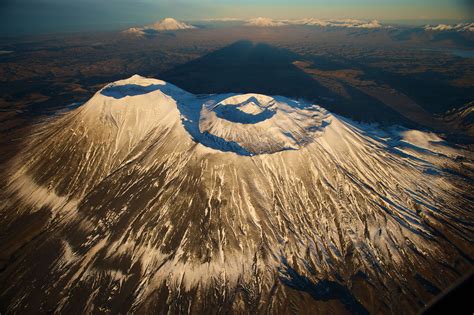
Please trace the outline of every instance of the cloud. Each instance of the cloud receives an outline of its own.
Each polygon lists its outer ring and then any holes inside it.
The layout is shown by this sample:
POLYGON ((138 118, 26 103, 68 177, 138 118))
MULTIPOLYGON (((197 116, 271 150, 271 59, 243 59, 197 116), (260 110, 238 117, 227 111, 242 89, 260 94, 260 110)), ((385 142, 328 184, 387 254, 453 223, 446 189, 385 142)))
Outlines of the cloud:
POLYGON ((245 24, 247 26, 267 27, 274 27, 287 25, 282 21, 274 20, 269 18, 259 17, 257 18, 248 20, 245 24))
POLYGON ((201 21, 212 22, 231 22, 240 21, 244 21, 244 19, 228 17, 224 17, 220 18, 210 18, 204 19, 201 21))

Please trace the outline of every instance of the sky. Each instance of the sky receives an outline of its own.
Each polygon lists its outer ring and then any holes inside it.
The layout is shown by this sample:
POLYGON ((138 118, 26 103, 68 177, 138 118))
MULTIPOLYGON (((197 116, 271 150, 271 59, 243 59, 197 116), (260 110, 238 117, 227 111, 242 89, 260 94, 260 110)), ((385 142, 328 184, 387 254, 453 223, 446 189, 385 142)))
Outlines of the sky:
POLYGON ((317 0, 159 0, 0 0, 0 34, 5 35, 11 34, 48 33, 76 31, 110 30, 137 25, 142 25, 156 21, 166 17, 172 17, 183 20, 194 21, 204 19, 229 17, 240 18, 267 17, 279 19, 313 18, 332 19, 354 18, 359 19, 376 19, 382 21, 404 21, 421 24, 437 21, 473 20, 474 14, 474 0, 333 0, 327 1, 317 0))

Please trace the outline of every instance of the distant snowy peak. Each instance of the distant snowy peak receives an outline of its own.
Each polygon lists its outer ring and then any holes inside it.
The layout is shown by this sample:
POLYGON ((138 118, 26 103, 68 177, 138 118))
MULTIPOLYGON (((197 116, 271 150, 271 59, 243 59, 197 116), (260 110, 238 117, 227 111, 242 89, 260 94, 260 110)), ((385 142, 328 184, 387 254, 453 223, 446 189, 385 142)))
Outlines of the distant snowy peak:
POLYGON ((323 20, 311 18, 289 21, 287 22, 291 24, 302 25, 318 26, 323 27, 334 27, 357 28, 364 28, 368 29, 381 28, 383 27, 378 20, 374 20, 368 21, 351 19, 337 20, 323 20))
POLYGON ((125 34, 140 36, 146 35, 143 28, 132 27, 122 32, 125 34))
POLYGON ((160 31, 167 30, 175 30, 192 29, 196 28, 195 26, 182 22, 172 18, 166 18, 162 20, 147 27, 149 28, 160 31))
POLYGON ((264 27, 274 27, 283 26, 287 24, 281 21, 274 20, 270 18, 258 17, 259 18, 249 19, 245 25, 249 26, 264 27))
POLYGON ((162 20, 153 24, 149 25, 139 28, 135 27, 125 30, 124 33, 132 35, 142 36, 153 33, 159 31, 173 31, 191 29, 195 29, 196 27, 192 25, 182 22, 172 18, 166 18, 162 20))
POLYGON ((447 31, 468 32, 474 32, 474 23, 458 23, 460 24, 455 24, 451 25, 447 24, 429 25, 424 26, 425 31, 429 31, 440 32, 447 31))
POLYGON ((375 20, 368 21, 364 20, 349 19, 337 20, 324 20, 313 18, 309 18, 294 20, 275 20, 268 18, 258 17, 260 18, 251 19, 247 21, 245 25, 250 26, 266 27, 270 27, 290 25, 303 25, 323 27, 333 27, 354 28, 375 29, 384 27, 379 21, 375 20))

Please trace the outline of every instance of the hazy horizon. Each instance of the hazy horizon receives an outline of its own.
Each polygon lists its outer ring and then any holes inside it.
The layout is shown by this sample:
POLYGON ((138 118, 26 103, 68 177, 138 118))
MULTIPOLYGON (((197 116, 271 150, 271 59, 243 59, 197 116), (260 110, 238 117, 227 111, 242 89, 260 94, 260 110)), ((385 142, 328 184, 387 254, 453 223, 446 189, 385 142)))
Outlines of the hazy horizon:
POLYGON ((382 22, 402 24, 419 25, 431 23, 453 23, 461 21, 472 21, 473 6, 470 1, 452 0, 423 0, 415 4, 405 0, 400 1, 390 0, 377 1, 371 0, 356 1, 352 0, 317 1, 301 0, 292 1, 272 0, 243 1, 217 0, 205 0, 201 1, 181 0, 176 1, 166 0, 162 1, 144 0, 115 0, 105 1, 79 0, 72 3, 65 3, 59 0, 7 0, 0 3, 0 35, 15 35, 85 31, 99 31, 114 30, 135 25, 142 25, 168 17, 189 21, 199 21, 216 18, 233 18, 246 19, 260 16, 277 19, 317 18, 324 19, 345 19, 350 18, 367 20, 376 19, 382 22))

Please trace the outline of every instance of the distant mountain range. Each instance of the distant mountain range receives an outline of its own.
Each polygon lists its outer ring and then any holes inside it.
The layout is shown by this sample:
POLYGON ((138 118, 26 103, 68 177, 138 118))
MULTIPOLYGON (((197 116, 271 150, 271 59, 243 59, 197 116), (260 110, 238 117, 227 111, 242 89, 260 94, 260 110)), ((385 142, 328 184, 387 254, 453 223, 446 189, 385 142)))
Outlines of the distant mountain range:
MULTIPOLYGON (((295 25, 302 25, 319 27, 338 28, 371 29, 391 28, 396 30, 397 26, 383 24, 376 20, 340 19, 324 19, 310 18, 289 20, 287 19, 275 19, 263 17, 249 19, 227 18, 217 18, 200 21, 200 23, 219 22, 223 23, 230 22, 235 23, 240 22, 242 25, 254 27, 277 27, 295 25)), ((123 33, 140 36, 151 35, 154 33, 162 31, 175 31, 198 28, 196 26, 183 22, 177 20, 173 18, 166 18, 156 23, 142 27, 133 27, 124 31, 123 33)), ((459 23, 450 25, 446 24, 431 25, 427 25, 423 27, 411 27, 414 29, 420 29, 429 32, 474 32, 474 23, 459 23)))
POLYGON ((248 21, 244 24, 248 26, 267 27, 271 27, 287 25, 287 24, 281 21, 274 20, 269 18, 258 17, 258 18, 248 20, 248 21))
POLYGON ((468 32, 474 32, 474 23, 461 23, 457 24, 453 24, 451 25, 445 24, 431 25, 427 25, 423 28, 427 31, 433 31, 438 32, 447 31, 468 32))

